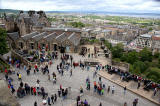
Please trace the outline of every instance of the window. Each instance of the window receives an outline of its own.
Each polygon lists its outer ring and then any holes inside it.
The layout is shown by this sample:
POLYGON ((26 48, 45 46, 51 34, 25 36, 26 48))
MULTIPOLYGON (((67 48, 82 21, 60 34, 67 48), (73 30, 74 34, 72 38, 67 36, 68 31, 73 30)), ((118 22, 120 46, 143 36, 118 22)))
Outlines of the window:
POLYGON ((34 49, 34 43, 30 43, 30 48, 33 49, 34 49))
POLYGON ((21 42, 19 42, 19 46, 22 50, 23 46, 23 43, 21 42))

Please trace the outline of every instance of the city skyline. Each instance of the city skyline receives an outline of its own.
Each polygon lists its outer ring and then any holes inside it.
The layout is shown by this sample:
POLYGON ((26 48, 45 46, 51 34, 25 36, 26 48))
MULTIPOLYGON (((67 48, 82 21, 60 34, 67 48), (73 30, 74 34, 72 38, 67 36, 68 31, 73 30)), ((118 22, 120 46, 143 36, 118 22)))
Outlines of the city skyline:
POLYGON ((160 0, 122 0, 124 1, 118 0, 113 0, 115 1, 109 0, 100 0, 102 1, 96 0, 80 0, 82 1, 72 0, 37 0, 31 1, 33 0, 0 0, 0 9, 7 9, 26 10, 35 10, 54 11, 98 11, 117 12, 125 12, 132 13, 130 12, 143 13, 159 13, 160 11, 160 0))

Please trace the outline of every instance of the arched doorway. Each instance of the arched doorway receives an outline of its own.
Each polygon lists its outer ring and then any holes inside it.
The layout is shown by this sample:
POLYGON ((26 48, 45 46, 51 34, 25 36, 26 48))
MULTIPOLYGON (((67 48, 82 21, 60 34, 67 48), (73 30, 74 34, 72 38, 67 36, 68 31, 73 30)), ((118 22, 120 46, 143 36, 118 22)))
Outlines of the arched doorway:
POLYGON ((67 45, 66 48, 66 52, 70 52, 70 46, 67 45))
POLYGON ((60 52, 63 53, 65 53, 65 47, 61 46, 60 48, 60 52))
POLYGON ((56 51, 58 50, 57 44, 53 44, 53 50, 56 51))

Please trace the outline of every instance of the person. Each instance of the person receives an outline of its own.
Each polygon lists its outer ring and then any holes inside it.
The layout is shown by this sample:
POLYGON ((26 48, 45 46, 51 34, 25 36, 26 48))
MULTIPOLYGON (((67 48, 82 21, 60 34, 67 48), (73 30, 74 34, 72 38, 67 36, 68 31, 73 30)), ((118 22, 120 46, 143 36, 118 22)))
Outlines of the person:
POLYGON ((85 98, 84 105, 84 106, 88 106, 88 102, 85 98))
POLYGON ((97 89, 97 85, 95 80, 94 82, 94 91, 95 93, 97 89))
POLYGON ((18 77, 19 78, 17 79, 22 80, 21 78, 21 74, 19 72, 18 77))
POLYGON ((58 91, 58 96, 61 97, 61 92, 59 88, 58 91))
POLYGON ((99 106, 102 106, 102 103, 100 102, 99 106))
POLYGON ((105 94, 104 93, 104 89, 101 90, 101 95, 105 94))
POLYGON ((35 106, 37 106, 37 102, 35 100, 34 105, 35 106))
POLYGON ((34 69, 34 74, 36 74, 36 69, 34 69))
POLYGON ((38 91, 40 87, 40 86, 37 82, 36 87, 38 91))
POLYGON ((13 86, 13 85, 10 86, 12 94, 16 91, 15 90, 13 86))
POLYGON ((83 94, 83 89, 81 85, 80 90, 80 94, 83 94))
POLYGON ((79 106, 78 102, 80 101, 80 96, 77 96, 76 102, 77 100, 77 106, 79 106))
POLYGON ((70 71, 70 78, 72 75, 72 68, 70 71))
POLYGON ((140 82, 138 80, 138 84, 137 89, 141 88, 140 87, 140 82))
POLYGON ((124 106, 127 106, 127 103, 125 101, 124 106))
POLYGON ((36 89, 37 88, 33 87, 33 93, 36 97, 36 89))
POLYGON ((56 77, 54 77, 53 80, 53 84, 56 84, 56 77))
POLYGON ((40 82, 38 78, 37 81, 38 85, 40 82))
POLYGON ((50 82, 50 74, 48 74, 48 79, 50 82))
POLYGON ((27 75, 31 74, 30 73, 30 70, 28 68, 27 70, 27 75))
POLYGON ((57 95, 55 93, 54 98, 54 102, 58 101, 57 100, 57 95))
POLYGON ((126 94, 126 90, 127 90, 125 85, 124 90, 124 96, 126 94))
POLYGON ((5 78, 7 82, 8 79, 8 74, 5 74, 5 78))
POLYGON ((24 65, 24 71, 26 71, 27 67, 26 69, 26 65, 24 65))
POLYGON ((155 96, 157 92, 157 88, 155 88, 154 91, 153 95, 155 96))
POLYGON ((51 95, 51 100, 54 105, 54 95, 51 95))
POLYGON ((50 97, 48 95, 48 99, 47 102, 48 100, 48 105, 50 106, 51 105, 50 102, 50 97))
POLYGON ((107 90, 109 94, 110 90, 110 86, 108 86, 108 90, 107 90))
POLYGON ((24 88, 23 87, 23 85, 24 85, 22 81, 20 83, 20 87, 24 88))
POLYGON ((133 106, 137 106, 138 102, 138 99, 134 99, 133 104, 133 106))
POLYGON ((88 65, 87 67, 87 71, 89 71, 90 67, 88 65))
POLYGON ((115 87, 113 86, 112 86, 112 93, 113 95, 115 91, 115 87))
POLYGON ((97 72, 96 70, 93 74, 93 78, 97 77, 97 72))

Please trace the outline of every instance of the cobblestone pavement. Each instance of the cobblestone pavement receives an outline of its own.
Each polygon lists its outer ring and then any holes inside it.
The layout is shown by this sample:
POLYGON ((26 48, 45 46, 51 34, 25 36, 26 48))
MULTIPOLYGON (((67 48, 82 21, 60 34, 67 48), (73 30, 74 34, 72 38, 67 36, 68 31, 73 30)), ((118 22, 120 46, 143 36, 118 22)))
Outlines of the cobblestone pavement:
MULTIPOLYGON (((40 86, 44 86, 45 90, 49 93, 49 97, 52 94, 57 93, 57 91, 61 83, 62 87, 71 87, 71 93, 66 100, 62 100, 61 98, 58 98, 57 102, 53 105, 56 106, 76 106, 76 98, 79 94, 79 90, 81 85, 84 89, 84 95, 82 96, 82 100, 87 99, 90 105, 91 106, 98 106, 101 101, 103 105, 104 106, 123 106, 123 102, 127 102, 128 106, 132 106, 132 103, 135 98, 138 98, 139 100, 138 106, 156 106, 158 105, 154 104, 146 99, 136 95, 129 91, 128 90, 125 96, 123 93, 123 88, 107 80, 102 78, 102 82, 105 83, 106 87, 115 85, 115 94, 108 94, 106 90, 103 96, 99 96, 97 93, 93 93, 93 81, 98 81, 98 77, 94 79, 93 78, 93 73, 94 68, 92 68, 88 71, 86 70, 82 70, 78 67, 77 66, 74 70, 73 68, 73 75, 74 76, 70 77, 70 73, 66 71, 64 72, 64 76, 59 75, 56 69, 57 64, 59 64, 60 60, 55 60, 57 61, 54 61, 52 66, 50 68, 49 66, 50 72, 50 76, 53 71, 57 74, 57 84, 53 85, 52 81, 48 81, 48 77, 46 73, 46 75, 44 75, 40 72, 33 74, 33 70, 31 71, 31 75, 29 76, 27 76, 25 71, 24 70, 20 70, 20 72, 22 75, 22 79, 24 83, 28 83, 31 86, 35 86, 36 84, 36 80, 39 79, 40 81, 40 86), (91 90, 89 91, 85 90, 86 86, 85 81, 88 76, 90 77, 91 85, 91 90)), ((36 102, 37 100, 39 106, 40 103, 42 103, 42 98, 43 97, 39 96, 28 95, 23 98, 19 99, 18 97, 17 99, 21 106, 33 106, 35 100, 36 102)), ((11 76, 14 80, 13 84, 17 90, 18 87, 20 82, 17 79, 17 78, 16 74, 11 76)), ((78 61, 86 59, 87 58, 83 58, 77 54, 72 54, 73 56, 74 61, 78 62, 78 61)))

